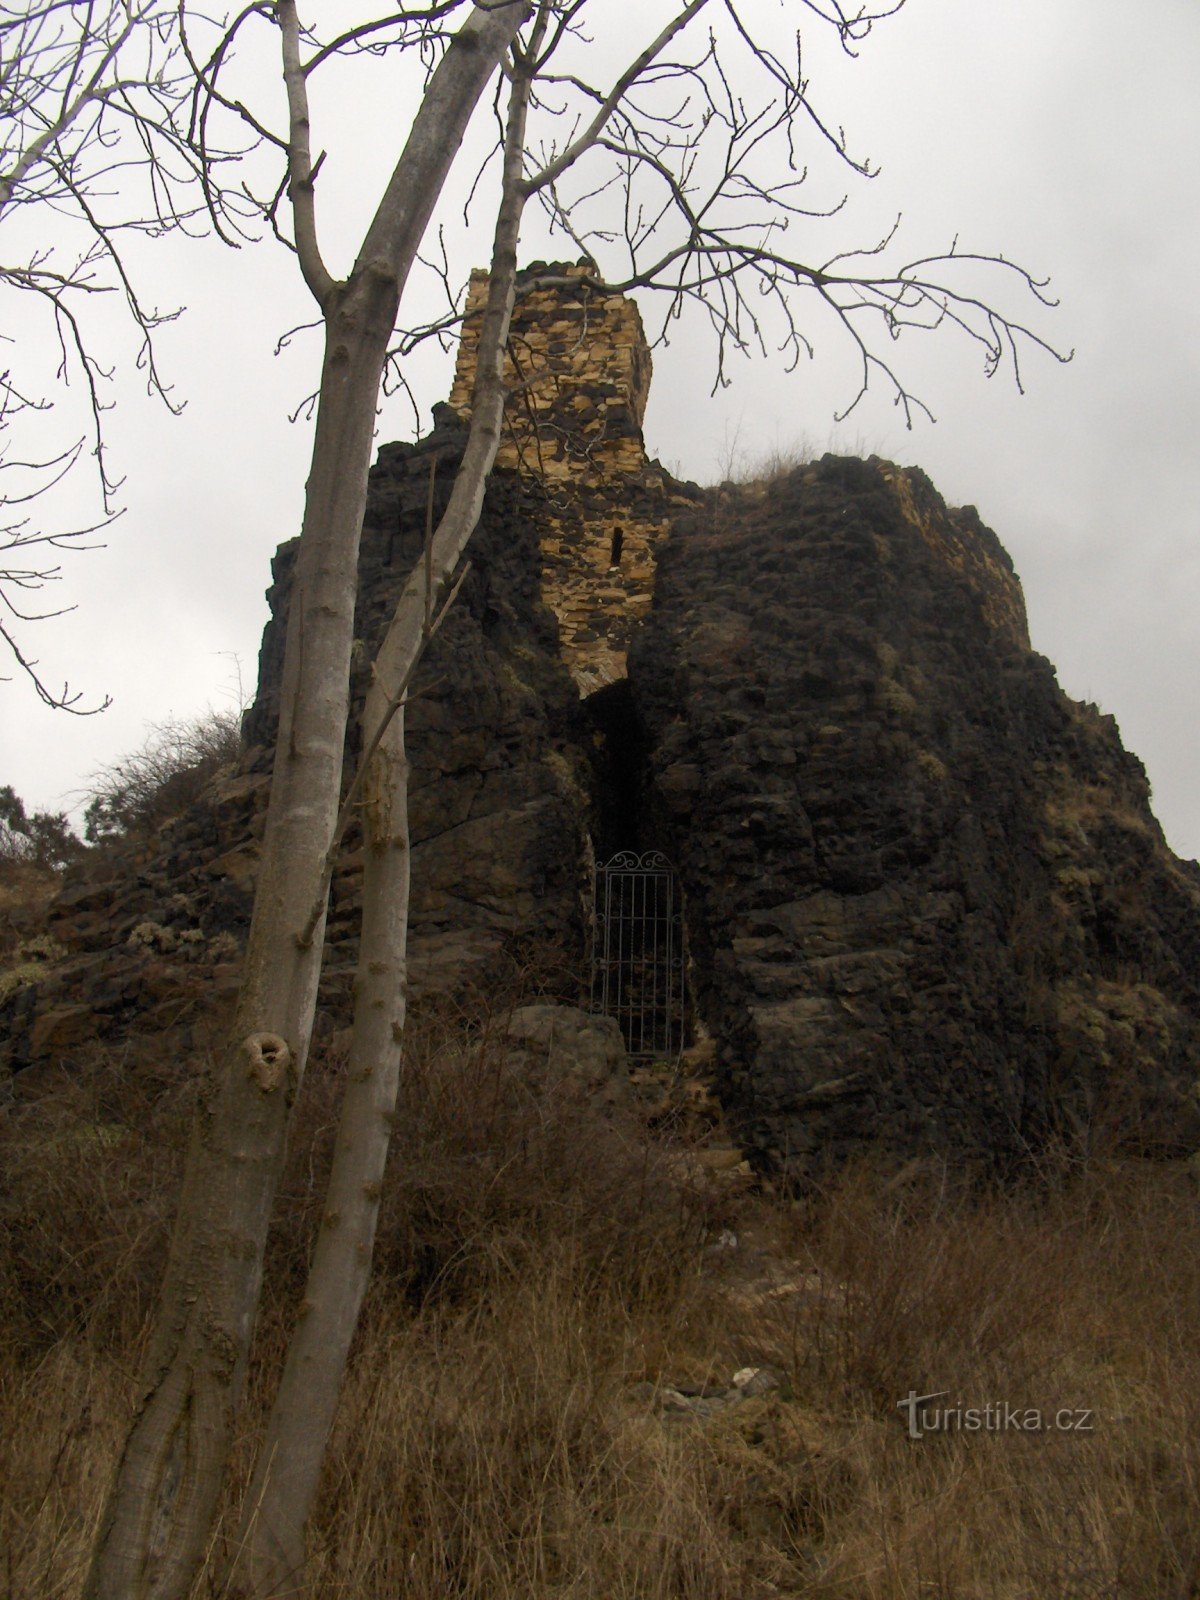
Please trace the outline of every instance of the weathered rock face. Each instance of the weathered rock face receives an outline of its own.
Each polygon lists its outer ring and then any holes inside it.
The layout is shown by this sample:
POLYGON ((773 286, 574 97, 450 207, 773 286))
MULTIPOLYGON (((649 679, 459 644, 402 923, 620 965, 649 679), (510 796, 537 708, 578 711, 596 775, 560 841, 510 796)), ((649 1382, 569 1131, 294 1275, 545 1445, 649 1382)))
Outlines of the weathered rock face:
POLYGON ((1029 652, 1021 593, 1007 555, 972 510, 949 512, 920 472, 830 458, 759 491, 726 491, 714 507, 679 528, 661 553, 655 608, 630 657, 631 687, 652 739, 652 791, 660 844, 675 856, 686 889, 698 1009, 718 1039, 718 1092, 755 1157, 800 1172, 877 1138, 894 1150, 1019 1157, 1059 1128, 1077 1132, 1112 1117, 1155 1149, 1190 1147, 1198 1134, 1192 1091, 1200 1049, 1200 870, 1172 857, 1150 812, 1143 768, 1121 749, 1114 722, 1065 698, 1045 660, 1029 652))
MULTIPOLYGON (((833 458, 761 488, 699 494, 646 461, 640 430, 650 364, 635 307, 592 286, 584 267, 531 268, 514 323, 509 434, 470 552, 471 572, 419 676, 408 717, 414 851, 410 965, 413 998, 459 992, 531 965, 560 1000, 585 994, 592 853, 660 849, 676 862, 686 894, 695 1011, 713 1038, 717 1090, 755 1161, 800 1175, 876 1140, 895 1152, 1014 1159, 1061 1131, 1086 1139, 1113 1122, 1144 1148, 1179 1151, 1200 1142, 1193 1083, 1200 1058, 1200 868, 1172 857, 1148 808, 1148 784, 1109 720, 1061 695, 1048 662, 1030 652, 1021 589, 1005 551, 972 511, 948 511, 921 473, 833 458)), ((71 1062, 90 1039, 141 1030, 172 1060, 236 985, 258 862, 295 545, 279 549, 245 757, 157 837, 99 852, 73 874, 15 970, 0 974, 0 1068, 71 1062)), ((468 324, 452 401, 421 444, 384 447, 372 476, 362 542, 352 698, 361 708, 372 658, 399 589, 422 549, 431 468, 439 510, 461 451, 475 354, 468 324)), ((346 1022, 357 949, 361 859, 351 836, 333 884, 317 1033, 346 1022)), ((362 736, 355 720, 346 739, 351 768, 362 736)))
MULTIPOLYGON (((537 526, 543 499, 540 486, 513 473, 499 473, 489 488, 465 583, 418 676, 407 719, 413 852, 409 990, 414 1000, 488 984, 531 966, 576 993, 589 871, 584 720, 573 681, 558 655, 555 621, 540 601, 537 526)), ((244 725, 249 745, 238 772, 224 774, 192 808, 151 841, 131 842, 96 854, 72 875, 52 910, 49 928, 61 956, 36 980, 0 997, 0 1068, 69 1060, 85 1042, 138 1028, 158 1031, 167 1050, 190 1044, 190 1023, 214 1000, 233 993, 249 919, 271 764, 287 605, 296 545, 282 545, 273 563, 272 614, 261 647, 259 693, 244 725)), ((435 513, 444 504, 466 435, 461 423, 444 407, 439 428, 418 446, 385 446, 373 471, 362 539, 352 693, 361 708, 370 664, 397 592, 422 549, 431 462, 436 458, 435 513)), ((317 1031, 347 1022, 357 948, 362 858, 352 832, 333 882, 317 1031)), ((356 720, 348 733, 348 775, 362 736, 356 720)))
MULTIPOLYGON (((535 288, 527 272, 513 330, 507 437, 470 550, 471 572, 418 678, 408 716, 413 850, 410 985, 415 1000, 533 967, 573 999, 581 989, 590 852, 592 731, 578 694, 623 674, 628 639, 650 603, 654 552, 676 507, 699 499, 646 460, 640 427, 650 375, 649 354, 634 303, 589 289, 586 268, 560 265, 529 270, 561 281, 553 291, 535 288)), ((249 748, 241 764, 153 840, 127 841, 92 858, 73 874, 52 913, 50 931, 63 956, 0 996, 0 1068, 69 1060, 80 1045, 145 1024, 187 1047, 192 1019, 236 988, 240 949, 248 924, 270 772, 294 543, 276 555, 257 699, 245 722, 249 748)), ((435 511, 441 512, 461 452, 475 356, 469 321, 451 405, 435 409, 435 432, 416 446, 386 446, 372 474, 362 541, 352 704, 361 709, 371 660, 402 582, 423 546, 430 463, 437 457, 435 511)), ((351 835, 333 884, 318 1028, 346 1020, 357 947, 361 861, 351 835)), ((348 769, 358 753, 360 731, 351 721, 348 769)))
MULTIPOLYGON (((502 959, 519 959, 523 947, 542 964, 555 949, 574 967, 582 935, 582 891, 587 878, 586 801, 580 790, 578 694, 558 655, 555 621, 539 599, 537 526, 542 500, 540 486, 513 472, 494 475, 470 552, 471 570, 418 675, 407 717, 413 869, 410 980, 415 997, 498 975, 502 959)), ((372 474, 360 556, 360 589, 356 615, 352 704, 362 708, 370 669, 399 590, 423 548, 431 460, 436 457, 435 517, 445 507, 466 433, 446 407, 437 430, 418 445, 384 446, 372 474)), ((271 621, 264 636, 259 697, 247 720, 247 737, 265 749, 273 743, 276 698, 295 545, 285 546, 276 559, 271 621)), ((327 935, 333 956, 325 975, 348 984, 356 957, 361 863, 353 836, 335 882, 327 935)), ((356 765, 362 730, 354 720, 348 740, 347 773, 356 765)))

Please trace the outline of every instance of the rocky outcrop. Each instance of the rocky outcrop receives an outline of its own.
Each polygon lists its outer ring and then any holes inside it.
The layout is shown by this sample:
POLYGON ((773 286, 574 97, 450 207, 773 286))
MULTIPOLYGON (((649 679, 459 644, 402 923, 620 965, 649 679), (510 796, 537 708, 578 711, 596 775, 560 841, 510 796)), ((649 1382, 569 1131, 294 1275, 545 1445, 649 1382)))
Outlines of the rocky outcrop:
MULTIPOLYGON (((650 605, 655 551, 677 506, 697 504, 699 491, 676 484, 645 456, 640 427, 650 378, 650 357, 634 302, 594 290, 584 266, 538 264, 524 273, 511 344, 506 438, 470 550, 471 572, 419 675, 407 718, 413 851, 409 984, 415 1001, 524 972, 578 998, 591 859, 593 729, 580 707, 579 692, 623 675, 628 639, 650 605)), ((170 1045, 189 1044, 193 1020, 234 991, 251 906, 272 755, 288 600, 296 551, 294 540, 275 554, 256 700, 245 721, 248 749, 239 765, 152 839, 125 840, 98 853, 74 871, 51 913, 49 931, 64 956, 0 996, 0 1068, 71 1059, 87 1042, 148 1024, 170 1045)), ((362 707, 369 669, 399 588, 423 545, 431 464, 439 513, 462 451, 475 355, 469 315, 451 404, 435 408, 435 430, 418 444, 385 446, 372 473, 361 546, 351 703, 362 707)), ((351 833, 333 883, 317 1032, 345 1020, 357 951, 361 858, 351 833)), ((353 717, 348 739, 348 772, 358 754, 360 731, 353 717)), ((485 286, 476 274, 470 305, 477 306, 485 286)))
POLYGON ((759 1161, 802 1172, 877 1139, 894 1151, 1018 1158, 1058 1131, 1089 1138, 1111 1123, 1149 1149, 1191 1148, 1198 1133, 1192 1090, 1200 1051, 1200 870, 1172 857, 1150 812, 1144 770, 1121 746, 1113 720, 1064 697, 1047 662, 1029 650, 1020 587, 1006 553, 972 510, 949 511, 920 472, 829 458, 758 490, 725 490, 712 508, 679 528, 661 553, 655 608, 630 657, 633 697, 649 729, 657 838, 675 857, 686 889, 697 1006, 718 1041, 717 1089, 742 1140, 759 1161))
MULTIPOLYGON (((651 369, 636 307, 593 282, 589 266, 535 266, 523 274, 511 348, 508 435, 470 550, 471 571, 418 679, 408 716, 414 850, 410 974, 417 1002, 532 971, 553 998, 575 1002, 586 993, 592 852, 664 850, 677 865, 685 893, 697 1046, 742 1146, 758 1165, 801 1176, 867 1145, 1008 1162, 1061 1135, 1092 1142, 1114 1130, 1138 1148, 1173 1153, 1200 1142, 1193 1088, 1200 1056, 1200 868, 1172 857, 1150 812, 1146 777, 1107 717, 1067 699, 1029 643, 1020 585, 1002 546, 972 510, 949 511, 920 472, 831 458, 762 486, 700 494, 645 459, 640 427, 651 369)), ((91 1040, 141 1030, 172 1060, 236 988, 266 802, 295 544, 279 549, 245 755, 156 837, 110 846, 73 871, 48 918, 15 930, 12 960, 0 975, 0 1068, 71 1062, 91 1040)), ((463 447, 482 281, 475 279, 453 396, 425 441, 384 447, 373 470, 362 540, 352 691, 356 708, 398 589, 422 550, 430 480, 439 509, 463 447)), ((357 949, 361 856, 351 835, 333 883, 317 1035, 347 1021, 357 949)), ((664 1067, 646 1060, 632 1074, 635 1091, 659 1096, 664 1067)), ((350 770, 362 736, 354 720, 347 739, 350 770)))
MULTIPOLYGON (((419 672, 406 720, 413 855, 410 979, 415 997, 492 980, 515 961, 569 961, 573 971, 582 937, 582 892, 589 872, 578 697, 558 654, 555 620, 540 600, 537 528, 543 500, 540 485, 515 473, 498 472, 490 483, 463 587, 419 672)), ((372 474, 360 556, 360 590, 356 613, 352 704, 363 706, 370 669, 400 588, 423 548, 431 464, 435 464, 435 516, 445 505, 465 440, 465 429, 448 408, 438 408, 439 427, 420 444, 384 446, 372 474)), ((259 696, 247 720, 247 736, 266 753, 272 744, 294 544, 276 557, 271 621, 264 637, 259 696)), ((326 935, 334 958, 326 978, 348 981, 356 959, 361 860, 352 834, 334 888, 326 935)), ((362 731, 355 719, 348 738, 347 771, 356 764, 362 731)))
MULTIPOLYGON (((540 600, 537 528, 542 499, 539 486, 513 473, 498 473, 490 484, 465 583, 421 670, 407 717, 413 850, 409 993, 415 1001, 526 974, 577 994, 590 854, 587 841, 586 760, 577 692, 558 654, 555 620, 540 600)), ((237 988, 241 947, 248 927, 270 773, 287 606, 296 549, 294 542, 281 546, 272 565, 271 618, 263 638, 258 696, 244 722, 248 746, 238 770, 222 773, 193 806, 149 840, 129 840, 95 853, 71 874, 47 919, 59 959, 0 999, 0 1068, 71 1060, 90 1040, 122 1036, 132 1028, 157 1032, 166 1052, 192 1043, 192 1023, 237 988)), ((384 446, 372 476, 362 540, 352 693, 357 707, 363 703, 369 666, 400 584, 422 549, 431 463, 435 462, 435 510, 445 501, 466 435, 461 422, 443 407, 438 428, 421 444, 384 446)), ((317 1032, 346 1022, 357 952, 361 854, 352 831, 333 882, 317 1032)), ((355 719, 348 735, 348 770, 358 752, 361 731, 355 719)))

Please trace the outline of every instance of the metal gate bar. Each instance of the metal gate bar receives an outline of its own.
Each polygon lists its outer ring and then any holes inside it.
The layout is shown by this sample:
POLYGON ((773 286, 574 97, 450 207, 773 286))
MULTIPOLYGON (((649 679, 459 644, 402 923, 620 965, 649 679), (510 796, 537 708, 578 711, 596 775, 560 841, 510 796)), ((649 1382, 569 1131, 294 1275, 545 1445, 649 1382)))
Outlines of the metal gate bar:
POLYGON ((597 863, 591 978, 591 1009, 619 1021, 631 1057, 672 1060, 681 1052, 684 1036, 684 943, 681 896, 672 864, 657 851, 641 856, 623 851, 604 864, 597 863))

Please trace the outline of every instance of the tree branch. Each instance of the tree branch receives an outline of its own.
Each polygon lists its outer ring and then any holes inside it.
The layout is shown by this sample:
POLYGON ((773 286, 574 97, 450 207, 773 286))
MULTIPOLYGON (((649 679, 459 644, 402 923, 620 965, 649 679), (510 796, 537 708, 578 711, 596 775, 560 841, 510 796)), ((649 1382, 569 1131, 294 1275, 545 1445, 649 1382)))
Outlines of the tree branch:
POLYGON ((554 182, 588 150, 592 148, 626 96, 630 87, 704 6, 709 0, 692 0, 671 20, 654 41, 639 54, 612 87, 588 127, 558 156, 525 182, 527 195, 532 195, 547 184, 554 182))
POLYGON ((293 212, 296 248, 302 275, 319 306, 324 308, 335 283, 321 256, 316 229, 314 176, 310 143, 310 121, 306 77, 300 58, 300 30, 295 0, 277 0, 277 12, 282 38, 283 72, 289 108, 288 168, 289 172, 288 193, 293 212))

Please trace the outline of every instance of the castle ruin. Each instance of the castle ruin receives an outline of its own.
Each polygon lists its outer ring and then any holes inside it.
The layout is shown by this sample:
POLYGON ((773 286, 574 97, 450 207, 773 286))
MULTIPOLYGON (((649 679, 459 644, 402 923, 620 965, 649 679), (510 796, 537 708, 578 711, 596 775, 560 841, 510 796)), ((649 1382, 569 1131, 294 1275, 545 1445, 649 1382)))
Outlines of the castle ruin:
MULTIPOLYGON (((594 290, 588 264, 535 264, 520 273, 504 371, 509 397, 497 465, 533 476, 544 486, 547 504, 539 523, 543 599, 558 619, 563 657, 583 697, 624 677, 630 638, 650 608, 658 550, 669 529, 677 487, 646 455, 642 430, 652 371, 651 356, 637 305, 625 296, 594 290)), ((464 418, 468 418, 476 368, 478 334, 489 276, 482 268, 472 273, 450 404, 464 418)))
MULTIPOLYGON (((877 1142, 903 1158, 924 1152, 1010 1164, 1067 1132, 1119 1123, 1160 1154, 1200 1145, 1194 1064, 1200 1056, 1200 866, 1173 857, 1150 810, 1146 775, 1109 718, 1064 696, 1047 661, 1030 649, 1020 584, 1002 544, 971 508, 949 508, 918 469, 830 456, 761 484, 699 492, 647 460, 641 436, 651 364, 636 306, 596 287, 585 266, 536 266, 521 273, 509 355, 507 432, 470 547, 470 571, 422 667, 408 711, 412 856, 409 994, 415 1005, 484 992, 513 977, 574 1003, 587 996, 587 937, 597 856, 659 850, 673 862, 684 897, 691 1000, 715 1047, 713 1084, 740 1146, 761 1167, 803 1176, 877 1142)), ((92 1040, 143 1031, 176 1056, 196 1046, 205 1016, 236 991, 270 783, 296 539, 275 554, 258 687, 240 763, 150 839, 130 837, 73 869, 48 918, 56 956, 0 997, 0 1082, 72 1064, 92 1040)), ((369 485, 360 549, 351 696, 357 714, 398 593, 424 550, 431 484, 436 516, 447 503, 464 446, 484 277, 474 276, 453 394, 426 439, 382 446, 369 485)), ((361 915, 362 843, 350 832, 332 882, 316 1037, 331 1036, 350 1014, 361 915)), ((351 768, 363 733, 352 718, 346 753, 351 768)))

